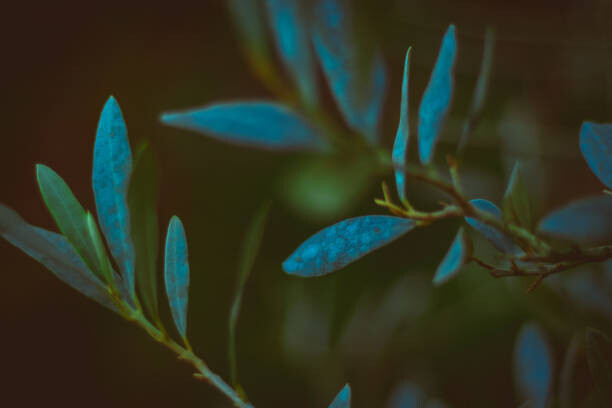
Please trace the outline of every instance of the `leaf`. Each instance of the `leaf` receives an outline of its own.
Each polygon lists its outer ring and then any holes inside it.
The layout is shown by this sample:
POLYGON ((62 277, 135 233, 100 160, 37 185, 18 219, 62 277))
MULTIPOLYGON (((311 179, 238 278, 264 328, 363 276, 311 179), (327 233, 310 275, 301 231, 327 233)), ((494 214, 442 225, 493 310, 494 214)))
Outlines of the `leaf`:
POLYGON ((33 226, 24 221, 17 213, 0 203, 0 235, 13 245, 20 249, 32 258, 43 265, 62 281, 81 293, 111 310, 118 312, 109 291, 96 275, 88 268, 65 237, 61 235, 33 226))
POLYGON ((245 237, 243 248, 240 259, 240 266, 235 295, 230 312, 229 323, 229 356, 231 377, 233 386, 238 385, 235 343, 235 337, 236 325, 239 314, 245 284, 250 274, 262 241, 265 226, 270 208, 270 203, 265 203, 257 212, 252 219, 245 237))
POLYGON ((456 54, 455 26, 451 24, 447 30, 442 41, 440 51, 429 82, 422 99, 419 109, 418 138, 419 156, 422 164, 429 164, 433 158, 436 144, 445 121, 451 103, 453 88, 453 72, 456 54))
POLYGON ((134 248, 130 234, 130 220, 127 199, 127 192, 132 171, 132 157, 126 128, 120 108, 115 99, 111 96, 106 103, 100 117, 95 141, 92 180, 94 195, 99 223, 111 253, 115 260, 126 282, 130 295, 134 296, 135 291, 134 264, 135 259, 134 248))
POLYGON ((576 385, 576 379, 579 362, 579 357, 584 358, 584 354, 582 336, 574 335, 566 351, 560 374, 559 395, 560 408, 571 408, 575 406, 582 406, 578 404, 578 395, 579 391, 576 385))
POLYGON ((130 214, 132 240, 135 246, 135 269, 136 285, 146 309, 159 325, 157 290, 157 277, 156 272, 159 230, 158 230, 157 207, 158 194, 157 185, 157 169, 154 154, 149 146, 143 145, 137 155, 134 169, 128 190, 128 206, 130 214))
POLYGON ((612 402, 612 343, 608 337, 600 331, 592 328, 587 328, 586 335, 586 350, 588 366, 602 407, 609 407, 612 402))
POLYGON ((516 340, 514 351, 514 366, 515 382, 519 395, 524 398, 530 400, 532 408, 542 408, 546 406, 552 383, 552 358, 550 350, 542 331, 535 323, 530 323, 523 326, 516 340))
POLYGON ((109 284, 114 285, 114 283, 110 261, 107 256, 103 241, 94 218, 92 214, 88 211, 86 214, 86 222, 90 239, 94 246, 99 266, 104 282, 108 282, 109 284))
POLYGON ((260 0, 228 0, 227 4, 231 15, 234 20, 236 29, 240 32, 242 42, 245 46, 251 57, 256 62, 259 60, 266 59, 269 53, 268 44, 266 40, 266 31, 262 21, 264 21, 261 10, 261 4, 260 0))
POLYGON ((349 384, 347 383, 336 396, 333 401, 329 406, 329 408, 350 408, 351 404, 351 389, 349 384))
POLYGON ((489 84, 493 59, 495 39, 495 32, 491 29, 487 29, 485 34, 483 55, 479 74, 474 91, 470 113, 465 123, 457 151, 462 151, 470 134, 478 124, 489 84))
POLYGON ((318 0, 314 10, 314 25, 312 37, 315 51, 334 98, 349 127, 364 134, 370 143, 377 143, 379 122, 383 105, 386 85, 386 76, 384 64, 382 58, 376 55, 367 62, 365 69, 361 67, 365 59, 358 48, 352 25, 348 13, 342 6, 347 3, 339 0, 318 0))
POLYGON ((422 389, 416 384, 409 382, 402 382, 400 385, 396 386, 389 399, 387 406, 389 408, 419 408, 424 406, 425 398, 426 397, 422 389))
POLYGON ((299 90, 305 105, 314 106, 317 102, 317 88, 316 73, 312 55, 309 35, 307 31, 307 24, 300 0, 266 0, 269 18, 275 38, 278 51, 282 60, 290 72, 299 90))
POLYGON ((103 274, 94 243, 92 242, 87 223, 85 211, 62 178, 50 168, 39 163, 36 168, 39 187, 44 200, 51 214, 63 235, 67 238, 84 261, 87 266, 101 279, 105 279, 103 274))
MULTIPOLYGON (((500 251, 506 253, 518 255, 521 251, 510 237, 497 229, 471 217, 464 217, 467 223, 480 233, 500 251)), ((481 199, 474 199, 469 201, 476 209, 490 214, 500 219, 502 218, 502 212, 496 205, 487 200, 481 199)))
POLYGON ((189 270, 187 242, 183 225, 178 216, 173 216, 170 221, 166 237, 165 250, 165 285, 171 311, 174 321, 179 333, 183 339, 186 339, 187 315, 189 280, 189 270))
POLYGON ((580 149, 587 163, 595 174, 608 189, 612 189, 612 124, 599 124, 586 121, 581 125, 579 143, 580 149))
POLYGON ((572 202, 562 208, 548 214, 538 225, 538 230, 542 233, 554 237, 582 243, 594 243, 607 242, 612 236, 612 197, 607 195, 600 195, 580 199, 572 202))
POLYGON ((348 219, 326 228, 316 233, 299 246, 282 264, 284 271, 289 274, 304 277, 311 277, 324 275, 336 271, 400 237, 415 227, 414 221, 399 217, 371 215, 348 219))
POLYGON ((400 117, 392 152, 393 165, 400 167, 395 169, 395 175, 397 191, 402 202, 406 201, 405 190, 406 190, 405 181, 405 175, 406 155, 408 146, 410 130, 409 121, 408 93, 409 71, 411 48, 409 48, 406 54, 403 75, 400 110, 400 117))
POLYGON ((327 151, 330 147, 314 127, 290 109, 282 105, 264 101, 255 102, 232 102, 212 105, 199 109, 163 114, 161 120, 164 124, 209 135, 220 140, 235 144, 270 150, 288 150, 327 151))
POLYGON ((531 230, 532 228, 531 211, 529 203, 529 197, 521 176, 519 168, 520 166, 518 162, 514 166, 502 203, 504 221, 508 223, 514 223, 526 229, 531 230))
POLYGON ((447 253, 438 268, 433 279, 433 284, 437 286, 445 283, 456 275, 467 262, 471 252, 471 245, 467 236, 463 228, 460 228, 456 236, 447 253))

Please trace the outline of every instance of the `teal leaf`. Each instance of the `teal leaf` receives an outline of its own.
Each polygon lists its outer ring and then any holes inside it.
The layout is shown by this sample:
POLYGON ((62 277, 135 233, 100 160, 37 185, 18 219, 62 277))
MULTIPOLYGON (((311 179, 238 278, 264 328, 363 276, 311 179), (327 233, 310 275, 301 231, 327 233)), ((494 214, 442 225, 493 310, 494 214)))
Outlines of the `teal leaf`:
POLYGON ((433 158, 436 144, 444 124, 451 103, 453 88, 453 72, 456 54, 455 26, 451 24, 447 30, 442 41, 440 51, 429 82, 422 99, 419 109, 418 138, 419 155, 421 163, 426 164, 430 163, 433 158))
POLYGON ((130 214, 132 242, 135 246, 135 269, 136 285, 145 308, 153 318, 159 322, 158 308, 156 267, 157 263, 159 231, 158 227, 157 210, 158 192, 157 187, 157 169, 154 154, 148 146, 144 145, 137 154, 134 169, 128 190, 128 206, 130 214))
POLYGON ((395 175, 397 191, 399 196, 402 201, 406 201, 405 171, 406 159, 406 155, 408 147, 410 130, 409 121, 408 93, 409 71, 411 48, 409 48, 406 54, 403 75, 401 95, 400 113, 400 117, 392 152, 392 159, 394 166, 399 167, 395 169, 395 175))
POLYGON ((598 330, 591 328, 587 328, 586 337, 586 350, 588 366, 593 380, 595 384, 595 388, 602 407, 609 407, 612 403, 612 342, 605 334, 598 330))
POLYGON ((187 242, 183 225, 178 216, 173 216, 170 221, 166 237, 165 250, 165 285, 171 311, 174 321, 179 333, 183 339, 186 339, 188 295, 190 277, 189 272, 188 253, 187 242))
POLYGON ((269 150, 288 150, 327 151, 329 146, 316 129, 303 118, 285 106, 265 101, 255 102, 236 102, 216 104, 199 109, 163 114, 160 120, 167 125, 206 134, 225 142, 269 150))
POLYGON ((94 275, 75 251, 73 247, 64 236, 33 226, 24 221, 17 213, 0 203, 0 235, 13 245, 44 266, 62 281, 81 293, 111 310, 118 312, 109 291, 98 277, 94 275))
POLYGON ((105 282, 107 282, 112 285, 115 285, 111 263, 106 253, 106 249, 102 240, 99 229, 93 216, 88 210, 86 213, 86 222, 90 238, 95 250, 101 273, 105 282))
POLYGON ((608 189, 612 189, 612 124, 599 124, 592 122, 583 122, 580 131, 579 143, 580 149, 587 163, 595 174, 608 189))
POLYGON ((600 195, 580 199, 572 202, 560 209, 554 211, 546 216, 539 224, 538 228, 541 233, 554 237, 582 243, 600 243, 609 241, 612 236, 612 196, 606 195, 600 195))
POLYGON ((456 236, 447 253, 438 268, 433 279, 433 285, 440 285, 445 283, 452 278, 458 273, 468 260, 471 250, 471 246, 468 238, 463 228, 460 228, 456 236))
POLYGON ((553 378, 552 367, 552 356, 543 332, 537 325, 530 323, 523 326, 516 340, 514 351, 514 366, 515 382, 519 395, 531 402, 530 406, 537 408, 545 408, 551 388, 553 378))
POLYGON ((95 141, 92 180, 94 195, 99 223, 111 253, 116 261, 131 295, 135 291, 134 264, 135 259, 134 248, 130 234, 130 221, 127 200, 127 192, 132 170, 132 157, 125 124, 120 108, 115 99, 111 96, 106 103, 100 117, 95 141))
POLYGON ((518 161, 514 166, 509 182, 502 201, 503 214, 504 220, 508 223, 514 223, 531 231, 532 227, 531 212, 528 193, 521 176, 518 161))
POLYGON ((105 279, 99 261, 95 246, 91 239, 85 211, 62 178, 50 168, 39 163, 36 167, 38 183, 41 193, 46 205, 59 228, 62 233, 74 247, 76 251, 82 258, 87 266, 101 279, 105 279))
POLYGON ((346 3, 339 0, 319 0, 315 6, 314 15, 315 22, 312 37, 315 51, 334 98, 349 127, 364 134, 371 143, 376 143, 378 136, 378 128, 385 95, 386 75, 383 59, 377 54, 371 60, 366 62, 358 48, 358 43, 350 17, 344 7, 346 3), (360 67, 365 62, 365 68, 360 67))
POLYGON ((350 408, 351 404, 351 389, 349 384, 347 383, 336 396, 332 402, 329 406, 329 408, 350 408))
POLYGON ((296 249, 282 264, 284 271, 289 274, 304 277, 312 277, 324 275, 338 270, 377 249, 388 244, 414 228, 416 222, 400 217, 372 215, 348 219, 321 230, 309 238, 296 249))
POLYGON ((316 74, 304 11, 299 0, 266 0, 269 18, 275 38, 278 51, 282 60, 290 72, 299 90, 305 105, 314 106, 317 102, 317 87, 316 74))
MULTIPOLYGON (((477 231, 483 235, 488 241, 500 251, 509 254, 519 254, 521 251, 511 238, 497 229, 471 217, 465 217, 466 222, 477 231)), ((475 209, 486 212, 502 220, 502 212, 496 205, 487 200, 481 199, 473 199, 470 202, 475 209)))

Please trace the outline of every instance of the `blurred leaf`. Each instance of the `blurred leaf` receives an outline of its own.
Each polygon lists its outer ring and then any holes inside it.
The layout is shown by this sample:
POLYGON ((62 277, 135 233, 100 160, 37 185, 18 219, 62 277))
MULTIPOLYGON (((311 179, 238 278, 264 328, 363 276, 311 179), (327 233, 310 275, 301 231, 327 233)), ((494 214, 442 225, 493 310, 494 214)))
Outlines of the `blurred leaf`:
POLYGON ((304 277, 312 277, 324 275, 338 270, 377 249, 388 244, 414 228, 414 221, 399 217, 372 215, 347 219, 324 229, 309 238, 296 249, 282 264, 284 271, 289 274, 304 277))
POLYGON ((136 282, 141 299, 146 309, 154 320, 159 324, 156 271, 159 233, 158 227, 157 210, 158 195, 157 184, 157 169, 154 154, 148 145, 143 145, 137 154, 134 169, 128 190, 128 204, 131 222, 131 234, 136 256, 135 269, 136 282))
POLYGON ((606 243, 612 236, 612 196, 606 195, 600 195, 580 199, 572 202, 558 210, 551 212, 541 220, 538 226, 538 230, 544 234, 555 237, 583 243, 606 243))
MULTIPOLYGON (((510 237, 495 228, 488 225, 476 219, 469 217, 464 217, 467 223, 480 233, 500 251, 506 253, 513 254, 517 254, 521 251, 510 237)), ((490 214, 500 219, 502 218, 502 212, 496 205, 487 200, 481 199, 474 199, 469 201, 476 209, 490 214)))
POLYGON ((317 86, 316 73, 312 53, 306 18, 301 0, 266 0, 269 18, 275 38, 278 51, 282 60, 291 73, 305 104, 309 106, 317 105, 317 86))
POLYGON ((227 3, 230 13, 234 20, 236 29, 240 32, 242 42, 245 46, 252 60, 256 62, 269 58, 269 49, 266 37, 266 29, 262 22, 264 21, 261 0, 228 0, 227 3))
POLYGON ((111 264, 106 252, 106 249, 103 242, 95 220, 92 214, 88 210, 86 213, 86 223, 91 241, 93 243, 97 257, 99 267, 104 281, 112 285, 115 285, 111 264))
POLYGON ((592 328, 587 328, 586 335, 586 351, 588 364, 600 401, 601 407, 610 407, 612 404, 612 343, 608 337, 600 331, 592 328))
POLYGON ((99 223, 112 254, 115 259, 129 290, 130 296, 134 296, 135 290, 134 281, 134 248, 130 234, 130 221, 127 200, 127 192, 132 170, 132 157, 125 123, 119 105, 112 95, 106 103, 100 117, 95 141, 92 180, 93 189, 99 223))
POLYGON ((531 406, 535 408, 545 408, 551 388, 553 378, 552 369, 552 356, 544 335, 541 329, 533 323, 528 323, 523 326, 516 340, 514 351, 514 366, 515 382, 518 393, 521 397, 529 400, 531 406))
POLYGON ((403 382, 394 388, 387 405, 388 408, 419 408, 424 406, 426 396, 422 389, 416 384, 409 382, 403 382))
POLYGON ((230 311, 229 322, 229 346, 228 344, 231 377, 233 386, 238 386, 235 342, 235 337, 236 326, 245 285, 252 269, 262 241, 265 226, 270 208, 269 202, 260 207, 252 219, 245 237, 243 248, 240 259, 240 265, 238 278, 234 300, 230 311))
POLYGON ((404 170, 406 163, 406 155, 408 147, 410 130, 409 119, 409 109, 408 105, 409 101, 408 93, 409 73, 409 68, 411 49, 410 47, 406 54, 403 75, 401 94, 400 117, 392 152, 392 156, 393 164, 401 168, 395 169, 395 176, 398 195, 402 202, 406 201, 405 171, 404 170))
POLYGON ((65 237, 61 235, 33 226, 27 223, 14 211, 0 203, 0 235, 13 245, 23 251, 29 256, 43 265, 62 281, 83 294, 111 310, 118 312, 107 289, 97 276, 88 268, 65 237))
POLYGON ((474 130, 478 123, 480 118, 482 109, 486 96, 490 78, 493 59, 495 40, 495 32, 491 29, 487 29, 484 38, 484 50, 479 74, 474 91, 471 108, 470 112, 464 126, 462 134, 457 150, 460 151, 465 147, 470 133, 474 130))
POLYGON ((579 143, 581 151, 587 163, 595 174, 601 181, 605 185, 612 190, 612 124, 599 124, 592 122, 583 122, 580 131, 580 141, 579 143))
POLYGON ((436 144, 439 137, 451 104, 453 88, 453 70, 455 62, 456 52, 455 26, 451 24, 447 30, 442 41, 441 48, 428 85, 424 93, 419 109, 418 138, 419 156, 422 164, 429 164, 433 158, 436 144))
POLYGON ((519 168, 520 166, 518 162, 514 166, 502 203, 504 221, 508 223, 514 223, 531 231, 532 227, 531 212, 528 193, 521 176, 519 168))
POLYGON ((342 389, 336 396, 333 401, 329 406, 329 408, 350 408, 351 404, 351 389, 349 384, 347 383, 342 389))
POLYGON ((378 128, 383 105, 386 85, 386 76, 384 63, 381 57, 377 55, 368 62, 368 66, 363 69, 359 66, 362 61, 361 54, 348 11, 344 7, 347 3, 339 0, 318 0, 315 7, 314 16, 314 29, 312 37, 316 53, 337 105, 351 128, 364 134, 371 143, 376 143, 378 136, 378 128), (365 75, 360 74, 365 70, 365 75))
POLYGON ((574 335, 566 351, 560 375, 559 396, 560 408, 571 408, 576 406, 580 406, 577 399, 577 391, 575 385, 575 373, 579 356, 584 358, 582 347, 582 336, 574 335))
POLYGON ((440 285, 445 283, 456 275, 466 263, 470 255, 471 249, 471 243, 469 242, 469 238, 465 233, 464 229, 460 228, 452 244, 437 270, 433 279, 433 285, 440 285))
POLYGON ((45 203, 59 228, 62 233, 74 247, 77 252, 82 258, 87 266, 101 279, 105 279, 101 270, 95 246, 91 239, 87 224, 85 211, 62 178, 50 168, 39 163, 36 167, 39 187, 45 203))
POLYGON ((220 140, 235 144, 271 150, 289 150, 326 151, 330 148, 327 142, 311 124, 286 106, 265 101, 255 102, 235 102, 216 104, 199 109, 163 114, 160 120, 167 125, 193 131, 211 136, 220 140))
POLYGON ((187 315, 190 276, 189 275, 188 250, 184 227, 178 216, 173 216, 170 221, 166 237, 165 250, 165 266, 164 273, 166 290, 172 315, 177 329, 182 338, 186 341, 187 315))

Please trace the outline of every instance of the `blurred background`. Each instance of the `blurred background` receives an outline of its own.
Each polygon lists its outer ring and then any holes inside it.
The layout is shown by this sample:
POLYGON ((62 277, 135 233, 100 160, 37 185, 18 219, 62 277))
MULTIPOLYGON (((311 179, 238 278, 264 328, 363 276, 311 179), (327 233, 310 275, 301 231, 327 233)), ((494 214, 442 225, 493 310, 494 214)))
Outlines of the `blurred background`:
MULTIPOLYGON (((161 112, 235 99, 274 98, 254 76, 243 53, 240 37, 223 1, 202 1, 190 3, 62 2, 34 4, 20 2, 3 6, 1 31, 3 109, 0 157, 0 201, 18 210, 30 223, 56 230, 38 192, 33 165, 48 164, 66 180, 86 209, 94 209, 91 179, 93 144, 99 113, 109 95, 114 95, 122 107, 133 149, 140 140, 151 139, 158 154, 161 174, 159 220, 162 231, 173 214, 179 215, 187 228, 192 274, 189 314, 190 341, 212 369, 227 379, 227 318, 233 296, 242 241, 252 215, 265 199, 274 200, 262 247, 247 285, 238 328, 238 368, 242 384, 256 407, 326 407, 346 381, 352 383, 354 407, 383 407, 399 384, 407 382, 454 407, 516 407, 522 402, 514 390, 512 352, 517 332, 526 321, 535 321, 545 330, 555 363, 555 384, 572 336, 590 325, 612 334, 612 290, 598 266, 589 267, 525 293, 531 281, 517 279, 495 280, 482 270, 470 266, 446 286, 433 288, 432 275, 452 240, 458 223, 451 221, 418 230, 341 271, 322 278, 305 280, 283 274, 280 263, 306 238, 324 226, 351 216, 385 212, 373 204, 383 180, 392 183, 391 173, 369 172, 354 158, 324 158, 298 154, 277 154, 224 144, 202 136, 161 126, 157 120, 161 112)), ((410 117, 414 118, 448 23, 456 24, 458 43, 455 97, 438 156, 453 149, 467 114, 480 65, 486 26, 495 28, 496 40, 492 77, 481 123, 468 144, 462 175, 470 195, 500 202, 513 162, 522 160, 536 218, 575 198, 600 192, 602 187, 583 160, 578 150, 578 131, 582 120, 612 121, 611 3, 604 1, 354 1, 349 2, 363 37, 380 48, 387 66, 388 81, 382 125, 382 145, 390 150, 397 124, 403 59, 408 45, 413 47, 410 90, 410 117)), ((215 389, 191 379, 191 369, 134 327, 71 289, 3 239, 0 243, 4 289, 0 302, 4 379, 0 387, 6 406, 125 407, 131 406, 226 407, 228 403, 215 389)), ((409 195, 418 204, 432 206, 439 197, 418 185, 409 185, 409 195)), ((326 108, 341 122, 322 75, 318 75, 326 108)), ((493 251, 486 243, 476 242, 477 249, 492 256, 493 251)))

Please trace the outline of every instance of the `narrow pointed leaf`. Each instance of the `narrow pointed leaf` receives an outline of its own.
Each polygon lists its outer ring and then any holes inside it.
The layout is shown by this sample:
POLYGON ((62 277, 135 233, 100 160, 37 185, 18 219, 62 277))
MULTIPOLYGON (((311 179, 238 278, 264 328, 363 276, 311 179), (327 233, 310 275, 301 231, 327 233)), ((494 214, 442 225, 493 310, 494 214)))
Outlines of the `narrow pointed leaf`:
POLYGON ((92 183, 98 218, 101 228, 112 255, 116 261, 131 294, 135 291, 134 265, 134 248, 130 234, 130 224, 129 211, 127 203, 127 192, 132 170, 132 156, 127 135, 127 131, 120 108, 115 99, 111 96, 105 104, 99 120, 94 149, 92 183))
POLYGON ((187 339, 186 338, 188 295, 190 277, 189 272, 188 253, 187 242, 183 225, 178 217, 173 216, 170 221, 166 237, 165 252, 165 284, 171 312, 176 326, 183 339, 187 339))
POLYGON ((580 139, 579 143, 581 151, 587 163, 595 174, 608 189, 612 189, 612 124, 599 124, 592 122, 583 122, 580 131, 580 139))
POLYGON ((516 340, 514 352, 514 365, 515 383, 520 396, 530 401, 533 408, 544 408, 547 402, 553 380, 551 352, 541 329, 534 324, 530 323, 523 326, 516 340))
POLYGON ((157 284, 156 268, 158 251, 158 239, 159 235, 157 213, 157 202, 158 198, 157 185, 157 169, 154 154, 148 146, 144 146, 137 156, 134 169, 128 190, 128 205, 130 213, 132 240, 135 246, 135 267, 136 285, 142 301, 146 309, 154 319, 159 320, 158 313, 157 284))
MULTIPOLYGON (((517 254, 521 251, 511 238, 497 229, 471 217, 464 217, 467 223, 480 233, 500 251, 511 254, 517 254)), ((469 202, 477 209, 489 213, 500 219, 502 218, 502 212, 496 205, 487 200, 481 199, 474 199, 469 202)))
POLYGON ((384 99, 386 83, 386 76, 384 64, 380 56, 376 55, 371 59, 364 69, 362 66, 365 59, 360 52, 348 12, 344 8, 345 2, 338 0, 318 0, 314 11, 315 21, 312 38, 316 54, 336 102, 346 121, 351 128, 364 134, 371 143, 376 143, 378 136, 378 127, 384 99))
POLYGON ((409 68, 411 49, 409 48, 406 54, 403 75, 401 95, 400 113, 400 117, 392 152, 393 165, 400 167, 395 169, 395 175, 397 191, 399 196, 402 201, 406 201, 405 192, 406 188, 405 183, 405 173, 404 169, 406 164, 406 155, 408 147, 410 131, 409 120, 408 92, 409 74, 409 68))
POLYGON ((300 0, 266 0, 269 19, 275 37, 277 48, 281 58, 291 74, 299 90, 303 100, 307 105, 314 106, 317 101, 317 88, 316 75, 308 31, 307 24, 300 0))
POLYGON ((482 109, 488 88, 493 60, 495 37, 494 31, 488 28, 485 34, 483 55, 479 74, 474 91, 470 113, 465 123, 457 151, 461 151, 465 146, 470 134, 476 127, 480 119, 482 109))
POLYGON ((261 23, 264 21, 261 0, 228 0, 227 5, 236 27, 240 34, 242 42, 251 58, 256 64, 258 60, 266 59, 269 53, 269 49, 266 37, 266 31, 265 26, 261 23))
POLYGON ((77 253, 81 256, 85 263, 96 275, 102 279, 104 278, 99 262, 95 246, 91 239, 87 223, 85 211, 62 178, 50 168, 39 163, 36 167, 39 187, 43 198, 50 212, 59 228, 62 233, 74 247, 77 253))
POLYGON ((433 279, 433 285, 440 285, 445 283, 456 275, 466 263, 470 255, 471 247, 468 236, 466 234, 463 228, 460 228, 456 236, 447 253, 438 268, 433 279))
POLYGON ((532 227, 531 212, 528 193, 521 176, 519 168, 520 166, 518 162, 514 166, 502 203, 504 220, 509 223, 514 223, 531 231, 532 227))
POLYGON ((349 384, 347 383, 336 396, 333 401, 329 406, 329 408, 350 408, 351 404, 351 389, 349 384))
POLYGON ((399 217, 372 215, 347 219, 324 229, 309 238, 296 249, 283 263, 283 268, 286 273, 303 277, 312 277, 324 275, 340 269, 398 238, 415 227, 414 221, 399 217))
POLYGON ((612 403, 612 342, 603 332, 588 327, 586 335, 586 348, 587 360, 591 376, 595 384, 595 388, 602 407, 609 407, 612 403))
POLYGON ((440 51, 429 82, 422 99, 419 109, 418 138, 419 155, 421 163, 426 164, 430 163, 433 158, 436 144, 438 140, 449 110, 451 102, 454 83, 453 76, 453 71, 455 62, 456 52, 455 26, 451 24, 447 30, 442 41, 440 51))
POLYGON ((313 126, 300 116, 285 106, 265 101, 255 102, 236 102, 217 104, 198 109, 180 112, 163 114, 161 120, 164 124, 208 135, 225 142, 269 150, 286 150, 327 151, 329 147, 326 141, 313 126))
POLYGON ((106 249, 103 242, 95 220, 93 216, 90 212, 86 212, 86 221, 89 234, 91 241, 93 244, 95 249, 98 263, 104 282, 114 285, 112 270, 112 268, 106 252, 106 249))
POLYGON ((563 207, 547 215, 544 219, 540 221, 538 228, 541 233, 554 237, 582 243, 604 243, 608 241, 612 238, 612 196, 606 195, 601 195, 584 198, 574 201, 563 207))
POLYGON ((64 236, 33 226, 24 221, 17 213, 8 207, 0 204, 0 235, 13 245, 44 266, 62 281, 91 299, 116 312, 117 310, 108 291, 98 277, 91 272, 64 236))

